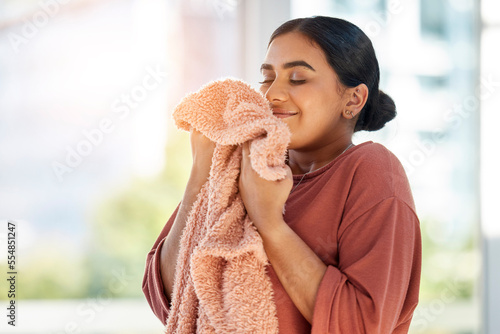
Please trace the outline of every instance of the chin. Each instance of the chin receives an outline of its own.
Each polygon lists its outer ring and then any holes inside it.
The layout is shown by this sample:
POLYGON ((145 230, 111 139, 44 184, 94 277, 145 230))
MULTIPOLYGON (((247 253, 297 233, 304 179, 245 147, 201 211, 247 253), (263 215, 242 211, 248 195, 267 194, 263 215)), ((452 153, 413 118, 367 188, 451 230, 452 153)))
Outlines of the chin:
POLYGON ((293 134, 290 142, 288 146, 288 150, 294 150, 298 148, 295 141, 294 142, 293 136, 293 134))

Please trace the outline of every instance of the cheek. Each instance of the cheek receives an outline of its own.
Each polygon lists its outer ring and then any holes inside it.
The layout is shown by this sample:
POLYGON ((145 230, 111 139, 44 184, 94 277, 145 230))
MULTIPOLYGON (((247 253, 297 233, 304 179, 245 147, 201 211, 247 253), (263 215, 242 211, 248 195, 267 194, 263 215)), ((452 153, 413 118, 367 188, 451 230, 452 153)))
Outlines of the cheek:
POLYGON ((323 87, 310 85, 310 86, 294 90, 293 94, 289 94, 298 108, 306 115, 316 115, 318 119, 332 119, 334 115, 339 108, 339 101, 336 95, 323 87))
POLYGON ((334 85, 330 82, 326 82, 323 80, 315 80, 308 83, 296 87, 293 90, 295 97, 299 99, 306 99, 310 100, 313 99, 316 101, 322 101, 322 103, 326 103, 339 100, 340 96, 338 91, 338 87, 334 85))
POLYGON ((310 110, 314 110, 316 106, 322 103, 320 101, 321 97, 317 90, 311 85, 302 85, 304 86, 299 86, 290 91, 290 97, 294 103, 302 112, 306 112, 310 110))

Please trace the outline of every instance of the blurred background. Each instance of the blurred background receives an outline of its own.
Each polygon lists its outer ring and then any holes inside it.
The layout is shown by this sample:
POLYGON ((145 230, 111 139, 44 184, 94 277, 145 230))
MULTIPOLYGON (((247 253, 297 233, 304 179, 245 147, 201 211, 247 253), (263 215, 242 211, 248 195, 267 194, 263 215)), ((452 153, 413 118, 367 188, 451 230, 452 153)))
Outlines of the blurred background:
POLYGON ((0 333, 160 333, 163 327, 150 310, 141 292, 145 257, 181 197, 191 162, 188 135, 174 128, 170 112, 185 94, 214 79, 229 76, 243 79, 256 87, 269 36, 278 25, 291 18, 318 15, 330 15, 350 20, 364 30, 374 43, 382 70, 381 88, 395 98, 399 116, 378 133, 357 133, 355 143, 371 140, 383 143, 400 158, 409 176, 421 222, 424 251, 420 302, 413 320, 411 333, 500 333, 500 224, 497 211, 500 166, 496 128, 500 98, 500 3, 496 0, 267 0, 0 0, 0 310, 0 333), (15 328, 7 324, 8 288, 8 220, 17 224, 17 319, 15 328))

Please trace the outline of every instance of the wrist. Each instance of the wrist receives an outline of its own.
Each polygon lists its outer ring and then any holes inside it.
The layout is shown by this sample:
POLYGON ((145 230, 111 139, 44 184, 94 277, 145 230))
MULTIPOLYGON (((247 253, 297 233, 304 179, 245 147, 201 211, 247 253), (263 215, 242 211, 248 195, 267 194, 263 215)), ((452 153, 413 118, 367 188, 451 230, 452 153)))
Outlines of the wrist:
POLYGON ((198 188, 199 191, 203 185, 207 182, 210 174, 210 169, 208 168, 201 168, 195 165, 193 165, 188 182, 188 186, 198 188))
POLYGON ((267 216, 265 220, 260 220, 256 222, 254 220, 253 222, 262 238, 265 239, 272 239, 278 236, 282 235, 283 229, 288 226, 284 220, 282 214, 278 214, 280 215, 267 216))

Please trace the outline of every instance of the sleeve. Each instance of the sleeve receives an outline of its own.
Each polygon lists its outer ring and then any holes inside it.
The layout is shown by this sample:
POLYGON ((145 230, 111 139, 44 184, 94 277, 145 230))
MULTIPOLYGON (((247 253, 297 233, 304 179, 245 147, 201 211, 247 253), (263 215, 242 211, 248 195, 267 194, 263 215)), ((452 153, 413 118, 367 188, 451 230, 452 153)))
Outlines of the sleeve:
POLYGON ((421 242, 419 222, 412 208, 402 201, 393 197, 380 202, 339 231, 338 251, 339 257, 338 267, 328 266, 317 293, 312 325, 312 334, 339 333, 407 333, 414 309, 418 302, 421 259, 421 242))
POLYGON ((160 256, 163 243, 172 226, 178 211, 179 207, 177 208, 167 222, 153 246, 151 250, 147 255, 145 269, 145 273, 143 278, 142 287, 143 292, 153 312, 159 319, 165 325, 169 312, 169 302, 165 292, 160 270, 160 256))

